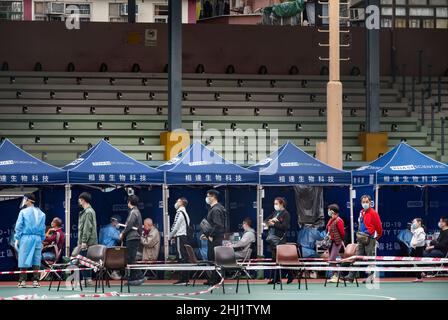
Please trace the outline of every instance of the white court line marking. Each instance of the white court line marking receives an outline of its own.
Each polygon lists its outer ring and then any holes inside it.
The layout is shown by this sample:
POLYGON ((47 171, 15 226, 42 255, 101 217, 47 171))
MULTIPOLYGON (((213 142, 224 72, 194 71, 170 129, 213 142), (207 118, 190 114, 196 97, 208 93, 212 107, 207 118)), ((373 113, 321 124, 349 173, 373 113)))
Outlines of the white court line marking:
MULTIPOLYGON (((376 297, 383 298, 389 300, 397 300, 397 298, 393 297, 377 295, 358 294, 350 294, 338 293, 337 295, 353 296, 357 296, 376 297)), ((304 293, 296 292, 298 293, 290 292, 278 292, 273 294, 281 295, 285 294, 304 295, 317 295, 321 296, 323 294, 319 293, 304 293)), ((329 299, 332 300, 336 300, 334 299, 329 299)))

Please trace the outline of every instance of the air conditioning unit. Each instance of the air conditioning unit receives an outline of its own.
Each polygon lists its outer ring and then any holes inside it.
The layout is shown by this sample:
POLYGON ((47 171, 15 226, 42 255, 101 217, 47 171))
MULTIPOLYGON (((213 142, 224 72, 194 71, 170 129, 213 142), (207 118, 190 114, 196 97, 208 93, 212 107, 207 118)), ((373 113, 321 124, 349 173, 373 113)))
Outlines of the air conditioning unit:
MULTIPOLYGON (((125 3, 121 4, 120 5, 120 15, 123 16, 127 16, 128 14, 128 4, 123 4, 125 3)), ((136 15, 138 15, 138 5, 136 5, 136 15)))
POLYGON ((353 21, 364 21, 365 19, 365 13, 364 8, 354 8, 350 9, 350 20, 353 21))
POLYGON ((64 3, 56 2, 50 2, 46 3, 47 6, 45 11, 47 11, 44 13, 49 14, 60 15, 65 13, 65 5, 64 3))

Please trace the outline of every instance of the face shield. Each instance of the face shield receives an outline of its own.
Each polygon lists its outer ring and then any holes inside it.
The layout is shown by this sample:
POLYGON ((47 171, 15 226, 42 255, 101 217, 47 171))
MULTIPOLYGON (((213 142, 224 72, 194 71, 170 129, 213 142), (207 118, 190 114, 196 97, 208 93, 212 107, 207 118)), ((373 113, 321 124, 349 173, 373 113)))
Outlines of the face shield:
POLYGON ((25 195, 22 199, 20 206, 19 204, 19 209, 24 209, 22 208, 26 207, 26 203, 28 200, 28 199, 25 195))

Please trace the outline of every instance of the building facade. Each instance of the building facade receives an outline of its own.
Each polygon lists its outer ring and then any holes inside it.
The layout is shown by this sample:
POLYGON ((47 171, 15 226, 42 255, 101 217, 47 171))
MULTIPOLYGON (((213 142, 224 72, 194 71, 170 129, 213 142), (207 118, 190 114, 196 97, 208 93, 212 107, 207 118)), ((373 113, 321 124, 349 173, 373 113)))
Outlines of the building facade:
MULTIPOLYGON (((81 21, 104 22, 126 22, 128 18, 128 11, 127 0, 0 0, 0 20, 50 21, 62 21, 73 12, 78 13, 81 21)), ((157 23, 166 23, 168 19, 168 0, 137 0, 136 17, 136 22, 157 23)), ((182 23, 196 23, 196 0, 182 0, 183 4, 183 12, 182 23)))

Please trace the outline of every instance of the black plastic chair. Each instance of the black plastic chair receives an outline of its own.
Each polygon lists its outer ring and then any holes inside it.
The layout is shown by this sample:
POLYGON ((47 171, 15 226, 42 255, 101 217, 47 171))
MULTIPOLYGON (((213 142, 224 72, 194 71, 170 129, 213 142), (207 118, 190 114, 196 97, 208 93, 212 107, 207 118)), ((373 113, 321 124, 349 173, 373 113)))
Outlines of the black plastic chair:
POLYGON ((234 249, 231 247, 222 246, 218 246, 214 248, 215 258, 215 265, 221 269, 223 279, 224 279, 222 286, 223 292, 225 295, 225 285, 226 273, 234 271, 236 272, 234 278, 238 279, 237 280, 236 293, 238 293, 239 285, 240 278, 243 273, 247 276, 246 281, 249 295, 250 291, 249 279, 250 277, 245 267, 238 264, 235 255, 234 249))

